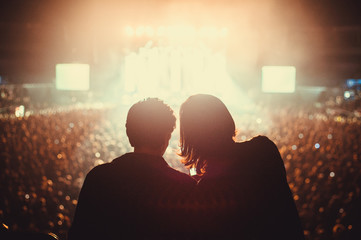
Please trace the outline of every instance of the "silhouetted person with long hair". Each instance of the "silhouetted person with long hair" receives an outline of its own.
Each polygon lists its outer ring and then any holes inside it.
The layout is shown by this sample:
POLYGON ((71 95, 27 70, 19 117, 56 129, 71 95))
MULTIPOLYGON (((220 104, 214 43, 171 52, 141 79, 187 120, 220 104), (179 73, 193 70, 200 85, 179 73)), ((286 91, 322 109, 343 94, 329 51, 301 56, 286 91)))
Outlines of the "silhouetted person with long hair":
POLYGON ((186 216, 184 212, 184 200, 193 189, 195 182, 192 178, 169 167, 162 157, 167 147, 170 138, 175 126, 176 119, 171 108, 158 99, 148 99, 132 105, 128 113, 126 127, 126 132, 134 152, 125 154, 109 163, 97 166, 89 172, 82 187, 72 226, 68 235, 69 239, 168 239, 181 238, 184 232, 181 224, 186 216))
POLYGON ((198 224, 194 234, 205 239, 304 239, 303 232, 292 194, 287 182, 284 164, 276 145, 266 137, 259 136, 245 142, 238 143, 234 141, 236 132, 234 120, 223 102, 214 96, 200 94, 189 97, 182 105, 180 109, 180 136, 181 154, 184 158, 185 166, 195 167, 201 178, 197 186, 198 191, 196 196, 200 207, 196 210, 192 219, 198 224))

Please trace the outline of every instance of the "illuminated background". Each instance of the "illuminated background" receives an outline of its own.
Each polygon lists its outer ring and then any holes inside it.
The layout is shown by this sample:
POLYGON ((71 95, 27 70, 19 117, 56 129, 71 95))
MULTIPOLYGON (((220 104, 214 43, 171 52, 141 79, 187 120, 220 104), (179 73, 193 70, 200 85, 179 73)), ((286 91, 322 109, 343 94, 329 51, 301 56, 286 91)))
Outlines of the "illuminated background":
POLYGON ((263 65, 294 65, 299 73, 298 81, 301 85, 308 84, 318 85, 322 84, 333 85, 340 82, 346 77, 358 77, 360 53, 359 38, 360 30, 359 3, 355 1, 321 1, 300 0, 289 2, 281 0, 247 1, 116 1, 109 0, 103 1, 45 1, 41 0, 29 1, 16 1, 2 1, 1 6, 0 26, 1 36, 0 75, 9 82, 46 83, 53 82, 55 64, 66 62, 78 62, 91 64, 91 82, 93 86, 109 85, 120 79, 122 64, 126 56, 132 52, 137 53, 140 48, 148 46, 148 41, 152 41, 151 47, 180 46, 189 49, 193 47, 204 53, 208 49, 213 53, 222 53, 227 61, 228 72, 236 83, 245 86, 253 86, 263 65), (164 28, 175 27, 164 35, 157 30, 164 28), (225 37, 221 37, 214 31, 226 29, 225 37), (127 32, 127 26, 133 30, 127 32))

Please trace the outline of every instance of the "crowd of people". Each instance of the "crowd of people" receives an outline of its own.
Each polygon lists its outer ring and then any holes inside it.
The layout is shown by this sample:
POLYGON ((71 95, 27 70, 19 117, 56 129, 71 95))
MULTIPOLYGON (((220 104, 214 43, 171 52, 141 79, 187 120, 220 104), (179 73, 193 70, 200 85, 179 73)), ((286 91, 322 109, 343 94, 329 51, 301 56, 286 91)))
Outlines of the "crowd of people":
MULTIPOLYGON (((0 155, 0 221, 14 231, 53 232, 64 240, 72 221, 80 189, 87 173, 96 165, 111 161, 114 158, 131 150, 125 133, 124 124, 125 117, 117 107, 77 107, 67 107, 41 112, 18 118, 10 116, 0 118, 0 155)), ((259 134, 268 136, 278 147, 285 164, 288 182, 293 194, 302 223, 306 239, 346 239, 352 234, 361 234, 361 149, 358 145, 361 141, 361 119, 328 114, 323 108, 308 107, 297 105, 268 106, 259 104, 254 107, 252 111, 244 112, 235 110, 233 113, 238 131, 237 140, 241 142, 259 134)), ((164 156, 170 166, 187 173, 190 171, 182 166, 178 152, 179 130, 175 129, 169 147, 164 156)))

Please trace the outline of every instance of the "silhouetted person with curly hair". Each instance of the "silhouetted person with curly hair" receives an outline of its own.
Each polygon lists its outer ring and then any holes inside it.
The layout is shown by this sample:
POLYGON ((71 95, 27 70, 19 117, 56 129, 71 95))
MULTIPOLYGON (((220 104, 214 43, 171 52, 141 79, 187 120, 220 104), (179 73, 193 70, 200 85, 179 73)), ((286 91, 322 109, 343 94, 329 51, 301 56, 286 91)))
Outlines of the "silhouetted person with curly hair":
POLYGON ((133 105, 128 112, 126 124, 126 132, 134 152, 127 153, 109 163, 97 166, 89 172, 82 187, 72 226, 68 235, 68 239, 170 239, 183 238, 186 233, 182 228, 182 223, 187 217, 183 200, 188 198, 196 183, 190 176, 172 169, 162 157, 167 147, 172 133, 175 127, 176 119, 171 108, 158 99, 150 98, 133 105))

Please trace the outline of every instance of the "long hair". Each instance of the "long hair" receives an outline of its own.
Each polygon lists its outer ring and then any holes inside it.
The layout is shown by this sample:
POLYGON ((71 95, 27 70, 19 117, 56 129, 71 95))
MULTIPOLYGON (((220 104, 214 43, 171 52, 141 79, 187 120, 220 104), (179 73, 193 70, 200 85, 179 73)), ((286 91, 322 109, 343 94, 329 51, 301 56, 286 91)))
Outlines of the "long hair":
POLYGON ((182 161, 187 167, 195 167, 197 171, 197 174, 202 175, 205 171, 207 164, 209 160, 222 155, 224 147, 230 142, 232 141, 236 131, 234 121, 230 113, 227 108, 221 100, 211 95, 201 94, 191 96, 181 105, 180 112, 180 145, 181 151, 180 155, 184 158, 182 161))

